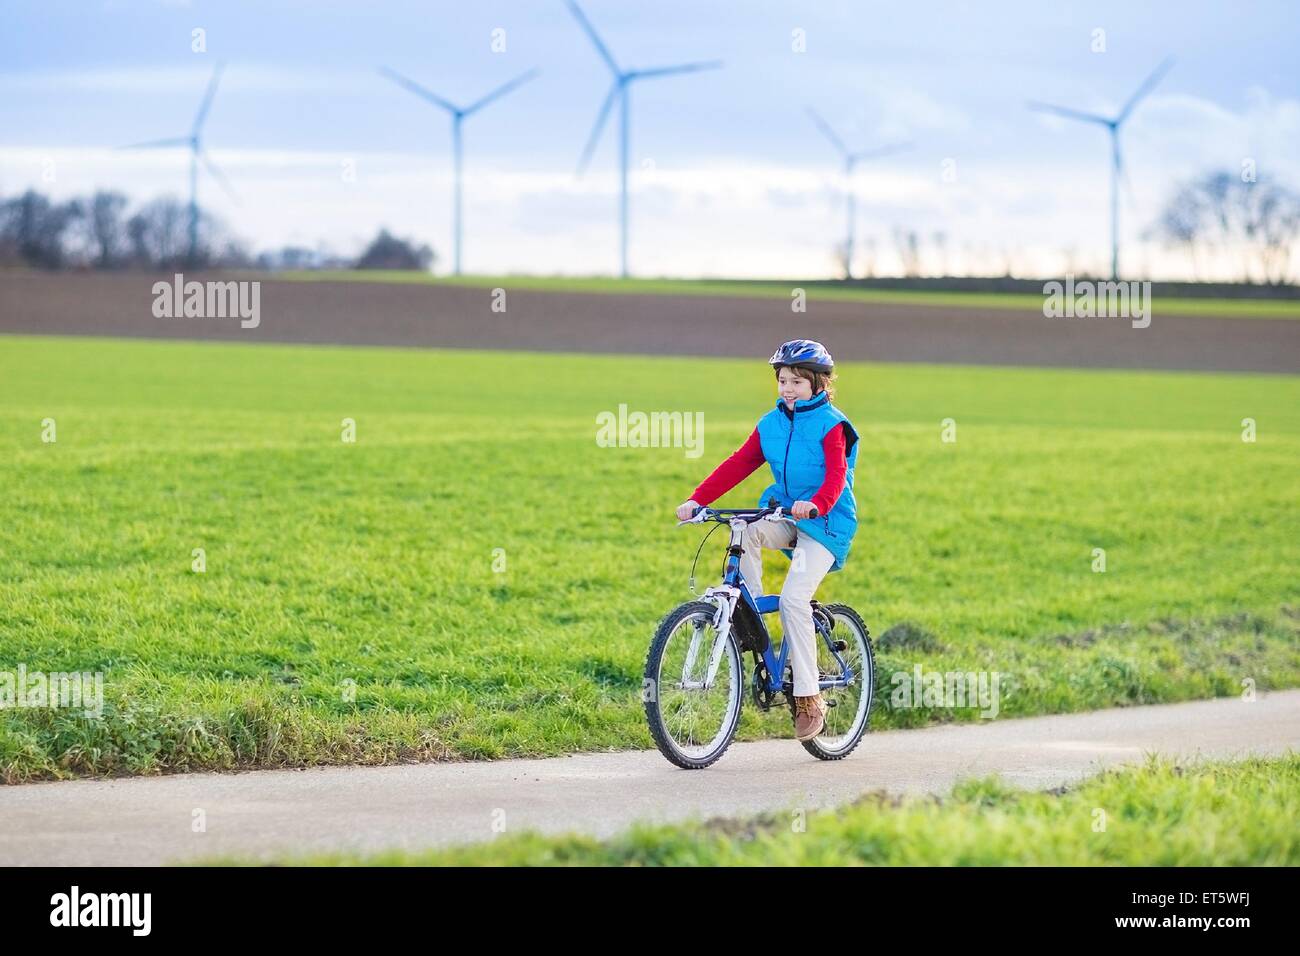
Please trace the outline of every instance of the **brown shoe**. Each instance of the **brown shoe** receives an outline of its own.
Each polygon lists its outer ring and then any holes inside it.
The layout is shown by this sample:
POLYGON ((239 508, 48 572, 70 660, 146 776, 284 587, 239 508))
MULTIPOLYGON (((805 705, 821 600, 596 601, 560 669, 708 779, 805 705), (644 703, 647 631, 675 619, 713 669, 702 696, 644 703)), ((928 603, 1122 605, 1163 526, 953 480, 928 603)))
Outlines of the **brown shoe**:
POLYGON ((826 712, 826 706, 821 695, 802 697, 795 697, 795 712, 794 727, 797 740, 803 741, 809 740, 821 733, 824 728, 824 719, 826 712))

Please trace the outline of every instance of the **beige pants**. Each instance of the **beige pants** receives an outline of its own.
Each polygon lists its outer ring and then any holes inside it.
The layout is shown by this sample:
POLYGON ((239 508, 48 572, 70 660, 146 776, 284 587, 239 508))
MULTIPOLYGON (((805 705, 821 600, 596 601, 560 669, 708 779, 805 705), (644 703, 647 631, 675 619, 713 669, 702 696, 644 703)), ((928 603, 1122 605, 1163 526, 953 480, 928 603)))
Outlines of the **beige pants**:
POLYGON ((754 598, 763 593, 761 548, 794 548, 793 559, 780 594, 779 610, 785 642, 789 642, 795 696, 811 696, 819 694, 816 637, 810 603, 819 585, 834 563, 834 557, 821 543, 801 532, 791 522, 760 520, 747 524, 742 541, 741 573, 754 598))

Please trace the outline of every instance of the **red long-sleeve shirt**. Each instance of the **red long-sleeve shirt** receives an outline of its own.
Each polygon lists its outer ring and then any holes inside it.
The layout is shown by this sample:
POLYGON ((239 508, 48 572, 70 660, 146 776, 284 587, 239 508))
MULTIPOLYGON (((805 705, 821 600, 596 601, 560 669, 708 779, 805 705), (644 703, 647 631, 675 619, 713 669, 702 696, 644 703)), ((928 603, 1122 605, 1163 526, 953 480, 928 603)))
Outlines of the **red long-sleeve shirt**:
MULTIPOLYGON (((762 451, 758 432, 756 428, 743 445, 723 462, 695 489, 690 498, 701 505, 708 505, 733 488, 765 463, 766 459, 762 451)), ((827 433, 822 442, 826 465, 826 473, 823 483, 811 500, 821 515, 828 514, 846 486, 847 463, 843 428, 838 424, 827 433)))

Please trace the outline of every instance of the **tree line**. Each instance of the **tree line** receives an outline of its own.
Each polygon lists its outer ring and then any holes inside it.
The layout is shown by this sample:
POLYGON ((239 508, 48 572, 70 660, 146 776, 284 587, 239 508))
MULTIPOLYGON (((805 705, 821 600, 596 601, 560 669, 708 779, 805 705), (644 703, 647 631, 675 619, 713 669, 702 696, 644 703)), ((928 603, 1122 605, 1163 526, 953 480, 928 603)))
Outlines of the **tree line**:
MULTIPOLYGON (((359 256, 350 259, 307 247, 290 246, 254 255, 213 216, 199 209, 198 241, 192 255, 188 238, 189 207, 174 197, 159 197, 133 208, 124 194, 108 190, 60 202, 32 190, 0 201, 0 265, 24 265, 44 269, 156 270, 191 269, 398 269, 428 271, 438 260, 432 247, 380 230, 359 256)), ((1144 237, 1187 252, 1194 276, 1199 280, 1208 261, 1228 264, 1240 281, 1283 284, 1292 277, 1294 248, 1300 236, 1300 195, 1276 183, 1258 182, 1226 171, 1211 171, 1177 186, 1144 237)), ((906 275, 920 275, 918 234, 896 228, 894 237, 906 275)), ((940 263, 946 263, 947 234, 935 233, 940 263)))
POLYGON ((31 189, 20 195, 0 199, 0 266, 24 265, 40 269, 155 270, 192 269, 261 269, 268 270, 334 268, 429 270, 437 259, 431 246, 397 236, 382 228, 357 258, 347 258, 304 247, 290 246, 254 255, 213 216, 199 210, 197 247, 191 255, 188 232, 189 205, 172 197, 159 197, 133 208, 124 193, 97 190, 93 195, 58 201, 31 189))

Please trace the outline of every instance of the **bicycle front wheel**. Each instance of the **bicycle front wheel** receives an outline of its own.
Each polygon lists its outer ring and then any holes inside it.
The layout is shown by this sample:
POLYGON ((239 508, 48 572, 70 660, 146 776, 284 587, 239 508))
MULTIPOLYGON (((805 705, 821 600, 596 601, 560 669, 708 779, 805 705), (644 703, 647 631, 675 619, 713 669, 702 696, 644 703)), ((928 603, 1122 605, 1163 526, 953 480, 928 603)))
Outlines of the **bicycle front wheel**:
POLYGON ((679 606, 661 621, 647 655, 643 686, 643 698, 649 728, 659 750, 670 762, 684 769, 703 769, 720 759, 734 737, 742 711, 744 675, 741 654, 732 634, 723 639, 713 625, 717 607, 708 602, 692 602, 679 606), (718 660, 716 668, 711 667, 716 653, 718 660))

